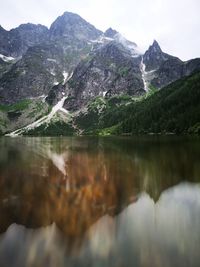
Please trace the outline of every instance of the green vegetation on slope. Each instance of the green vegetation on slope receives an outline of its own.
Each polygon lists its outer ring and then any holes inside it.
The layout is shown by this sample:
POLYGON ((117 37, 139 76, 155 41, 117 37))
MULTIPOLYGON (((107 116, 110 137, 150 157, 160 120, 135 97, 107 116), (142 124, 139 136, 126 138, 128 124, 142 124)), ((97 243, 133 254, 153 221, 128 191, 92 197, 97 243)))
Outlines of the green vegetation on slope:
POLYGON ((11 132, 15 130, 23 127, 35 121, 49 113, 51 109, 47 103, 43 101, 44 100, 39 98, 37 99, 26 99, 18 102, 14 104, 6 105, 0 105, 0 131, 4 134, 11 132))
POLYGON ((36 136, 70 136, 74 134, 75 132, 71 124, 70 123, 66 123, 57 121, 58 122, 53 122, 49 124, 43 124, 36 128, 28 131, 28 132, 23 133, 23 135, 36 136))
POLYGON ((14 104, 8 105, 3 105, 1 104, 0 106, 0 110, 5 112, 14 111, 18 111, 23 110, 27 108, 28 108, 28 107, 31 102, 31 100, 27 99, 20 101, 14 104))
POLYGON ((75 121, 78 127, 82 128, 84 134, 100 134, 104 135, 109 134, 135 134, 158 133, 174 133, 178 134, 181 133, 200 134, 200 73, 195 73, 195 74, 177 81, 159 91, 155 92, 155 90, 138 101, 131 99, 127 99, 126 103, 121 101, 125 98, 122 96, 113 98, 106 100, 100 112, 97 112, 97 108, 91 108, 91 102, 88 108, 88 112, 79 114, 75 121))
MULTIPOLYGON (((131 106, 129 110, 129 114, 130 114, 126 120, 122 122, 121 127, 121 133, 131 133, 136 134, 153 132, 154 133, 167 133, 169 132, 178 134, 181 133, 194 133, 192 130, 195 125, 200 122, 200 73, 196 73, 188 77, 175 82, 141 102, 131 106)), ((200 133, 196 131, 197 127, 195 129, 196 133, 200 133)))
POLYGON ((74 119, 74 122, 77 127, 82 130, 82 133, 87 135, 90 134, 95 134, 107 135, 107 131, 109 134, 113 133, 113 129, 116 129, 116 126, 123 117, 126 118, 126 114, 123 112, 128 108, 126 107, 135 101, 129 96, 125 95, 119 95, 121 96, 116 96, 106 99, 99 97, 96 98, 89 103, 87 107, 87 111, 80 112, 74 119))
MULTIPOLYGON (((25 133, 25 135, 43 136, 74 135, 80 133, 84 135, 122 135, 160 133, 165 134, 169 133, 200 134, 200 73, 195 73, 195 74, 175 82, 159 91, 158 91, 153 88, 144 96, 137 99, 131 97, 127 95, 114 96, 109 98, 98 97, 88 103, 87 107, 72 117, 72 121, 65 122, 63 121, 52 121, 51 123, 42 125, 25 133)), ((29 105, 27 101, 19 103, 16 107, 11 106, 6 109, 10 110, 23 109, 24 106, 29 105)), ((5 107, 0 106, 0 109, 5 109, 5 107)))

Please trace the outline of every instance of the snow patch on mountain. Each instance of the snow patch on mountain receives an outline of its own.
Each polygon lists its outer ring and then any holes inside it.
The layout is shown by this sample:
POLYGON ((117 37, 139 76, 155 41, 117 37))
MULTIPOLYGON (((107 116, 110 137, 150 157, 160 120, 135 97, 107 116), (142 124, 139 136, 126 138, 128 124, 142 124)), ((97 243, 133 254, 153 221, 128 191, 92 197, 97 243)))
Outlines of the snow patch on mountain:
POLYGON ((54 63, 58 62, 56 60, 51 58, 47 58, 47 61, 52 62, 56 62, 54 63))
POLYGON ((50 71, 51 75, 56 76, 56 74, 54 70, 52 70, 50 71))
POLYGON ((143 61, 143 57, 142 56, 141 63, 141 68, 142 78, 144 86, 144 89, 147 93, 148 89, 148 84, 146 80, 146 70, 145 72, 146 67, 143 61))
POLYGON ((8 62, 15 60, 15 58, 11 57, 3 56, 5 55, 0 54, 0 57, 3 61, 8 62))
POLYGON ((97 39, 88 41, 90 42, 88 43, 94 43, 103 44, 107 43, 111 41, 114 41, 114 39, 109 37, 107 37, 103 35, 102 35, 97 39))
POLYGON ((146 65, 145 65, 143 60, 143 56, 142 55, 140 68, 141 70, 143 83, 144 85, 144 90, 147 91, 148 91, 149 88, 148 87, 151 81, 155 76, 154 74, 156 70, 156 69, 150 71, 146 71, 146 65))
POLYGON ((70 75, 68 72, 64 71, 63 74, 64 78, 63 83, 64 84, 68 81, 70 80, 73 75, 73 73, 72 71, 70 75))
POLYGON ((105 97, 107 92, 108 91, 103 91, 103 97, 105 97))
POLYGON ((64 71, 63 73, 64 79, 64 84, 67 79, 69 75, 69 73, 64 71))

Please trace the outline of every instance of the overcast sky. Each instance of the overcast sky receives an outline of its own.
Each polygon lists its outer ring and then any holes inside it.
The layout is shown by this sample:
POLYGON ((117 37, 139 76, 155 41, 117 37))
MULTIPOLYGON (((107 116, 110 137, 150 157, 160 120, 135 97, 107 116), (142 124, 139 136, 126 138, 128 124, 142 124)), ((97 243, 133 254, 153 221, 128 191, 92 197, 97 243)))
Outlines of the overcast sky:
POLYGON ((48 26, 60 15, 67 11, 77 13, 97 28, 103 31, 110 27, 114 28, 121 33, 128 39, 135 42, 145 50, 151 43, 155 39, 159 42, 163 51, 179 57, 184 60, 196 57, 200 57, 200 0, 0 0, 0 25, 8 30, 17 26, 22 23, 30 22, 38 24, 39 23, 48 26))

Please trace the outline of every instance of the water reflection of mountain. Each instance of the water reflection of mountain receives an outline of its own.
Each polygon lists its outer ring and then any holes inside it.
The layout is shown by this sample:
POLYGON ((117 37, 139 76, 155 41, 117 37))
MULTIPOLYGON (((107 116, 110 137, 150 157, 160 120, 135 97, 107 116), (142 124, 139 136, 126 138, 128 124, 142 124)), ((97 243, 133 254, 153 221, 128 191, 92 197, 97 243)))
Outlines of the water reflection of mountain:
POLYGON ((104 267, 115 266, 117 267, 124 266, 130 267, 135 266, 152 266, 156 267, 165 266, 174 266, 178 267, 187 266, 199 266, 200 257, 199 253, 200 239, 200 185, 186 183, 182 183, 163 192, 160 198, 156 204, 146 193, 141 194, 137 202, 130 205, 119 214, 113 217, 107 215, 102 217, 90 227, 84 236, 81 246, 74 247, 73 252, 67 248, 63 234, 54 224, 37 230, 33 230, 14 224, 9 227, 5 234, 0 236, 0 260, 1 266, 17 267, 44 266, 42 267, 87 266, 100 266, 104 267))
POLYGON ((116 215, 126 206, 137 199, 137 193, 134 189, 134 179, 130 179, 130 175, 134 178, 134 174, 130 173, 130 168, 122 172, 116 164, 118 157, 109 157, 108 162, 104 154, 101 150, 90 148, 87 144, 83 142, 73 145, 73 140, 69 139, 54 143, 54 139, 51 139, 51 143, 47 138, 38 143, 38 139, 17 139, 8 143, 4 142, 4 154, 6 158, 6 165, 1 163, 0 176, 0 213, 5 215, 0 218, 0 228, 3 233, 13 223, 21 224, 31 228, 35 228, 50 225, 55 222, 69 240, 80 238, 90 226, 92 224, 105 214, 116 215), (120 180, 123 174, 127 179, 120 180))
POLYGON ((199 140, 168 138, 86 138, 81 138, 4 138, 0 139, 0 212, 5 215, 0 218, 0 229, 3 233, 13 222, 34 228, 50 225, 55 222, 62 231, 71 239, 84 234, 87 229, 103 215, 108 214, 114 216, 120 212, 130 203, 136 201, 139 193, 144 191, 148 192, 153 199, 157 201, 162 191, 184 180, 198 182, 200 170, 198 159, 199 151, 199 140))

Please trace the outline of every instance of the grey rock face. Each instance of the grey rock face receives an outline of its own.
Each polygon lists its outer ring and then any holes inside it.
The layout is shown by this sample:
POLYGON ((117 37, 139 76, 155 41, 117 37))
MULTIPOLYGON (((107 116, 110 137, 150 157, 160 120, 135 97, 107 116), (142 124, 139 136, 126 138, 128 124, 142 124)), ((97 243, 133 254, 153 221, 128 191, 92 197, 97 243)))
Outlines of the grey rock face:
POLYGON ((145 92, 140 67, 141 59, 140 57, 132 58, 128 50, 125 49, 121 44, 114 42, 110 42, 110 43, 97 50, 94 54, 92 54, 85 60, 80 63, 75 70, 73 75, 71 79, 68 83, 69 89, 69 98, 65 101, 65 108, 74 110, 78 109, 87 103, 88 101, 97 96, 103 96, 107 97, 115 95, 126 94, 137 96, 142 94, 145 92))
POLYGON ((180 60, 175 58, 171 58, 163 62, 160 66, 154 73, 154 77, 151 82, 151 84, 157 88, 161 88, 178 79, 182 77, 183 75, 183 62, 180 60))
POLYGON ((170 59, 175 58, 163 52, 160 47, 157 41, 155 39, 153 43, 145 53, 143 57, 143 60, 146 66, 146 71, 150 71, 154 70, 159 69, 162 64, 166 61, 170 59))
POLYGON ((11 68, 12 64, 11 62, 6 62, 0 58, 0 80, 1 78, 4 74, 5 73, 11 68))
POLYGON ((9 50, 8 45, 9 45, 8 38, 8 33, 1 25, 0 27, 0 54, 2 54, 6 56, 9 55, 8 50, 9 50))
POLYGON ((161 88, 185 76, 187 76, 191 74, 195 71, 200 70, 200 59, 195 59, 185 62, 182 61, 178 58, 167 54, 162 51, 159 45, 155 40, 154 42, 145 53, 143 57, 143 60, 146 66, 145 72, 153 72, 149 74, 152 76, 150 83, 157 88, 161 88))
POLYGON ((197 59, 191 60, 187 62, 183 62, 180 60, 175 60, 171 59, 162 64, 162 66, 156 71, 155 76, 151 83, 156 87, 159 88, 161 88, 171 83, 172 82, 184 77, 187 76, 191 75, 194 72, 200 70, 200 59, 197 59))
POLYGON ((49 39, 48 29, 42 26, 29 24, 22 25, 15 29, 8 32, 3 29, 0 29, 7 37, 12 31, 12 37, 16 36, 16 45, 12 48, 15 50, 9 51, 10 47, 6 44, 10 41, 9 37, 5 46, 7 50, 2 52, 2 54, 16 56, 23 54, 23 57, 9 69, 4 62, 0 63, 0 103, 12 103, 25 98, 36 97, 44 94, 48 94, 49 90, 56 84, 63 83, 65 78, 62 74, 69 75, 75 67, 92 49, 93 45, 87 41, 87 38, 97 38, 101 32, 77 15, 66 12, 62 17, 58 18, 52 26, 50 31, 52 40, 49 39), (40 34, 44 33, 40 39, 40 34), (35 43, 31 42, 33 38, 35 43), (39 42, 39 46, 35 44, 39 42), (20 41, 22 37, 23 42, 20 41))
POLYGON ((0 64, 0 103, 12 103, 25 98, 40 96, 44 94, 47 95, 49 91, 55 84, 64 83, 65 79, 64 75, 69 75, 81 60, 85 58, 89 51, 91 51, 92 46, 84 42, 77 42, 74 45, 67 42, 60 41, 50 41, 49 44, 46 43, 31 47, 27 51, 21 59, 11 67, 4 64, 5 63, 0 64), (4 71, 6 66, 8 72, 4 71), (2 76, 1 73, 1 65, 2 67, 2 76))
POLYGON ((54 83, 63 81, 62 68, 61 70, 63 55, 62 50, 52 45, 47 46, 39 45, 28 49, 27 53, 23 56, 21 60, 14 64, 9 71, 4 74, 0 80, 0 99, 1 103, 12 103, 16 102, 25 98, 36 97, 40 96, 44 94, 46 95, 54 83))
POLYGON ((102 32, 98 30, 92 25, 83 19, 78 15, 70 12, 65 12, 62 16, 58 17, 53 23, 50 28, 50 31, 51 39, 66 37, 69 38, 75 38, 81 40, 90 40, 97 39, 102 33, 102 32))
POLYGON ((183 74, 184 76, 188 76, 188 75, 192 74, 192 73, 200 70, 200 58, 194 58, 196 59, 192 59, 188 61, 183 64, 183 74))
POLYGON ((113 28, 108 28, 105 32, 104 34, 105 36, 110 38, 114 38, 115 35, 119 33, 117 31, 112 29, 113 28))
POLYGON ((48 93, 48 94, 45 100, 46 100, 47 103, 52 106, 54 105, 62 98, 66 91, 66 86, 61 84, 59 84, 54 86, 53 86, 48 93))
POLYGON ((26 52, 29 47, 39 44, 46 41, 48 38, 48 28, 44 26, 40 25, 38 25, 27 23, 29 24, 23 24, 16 28, 9 31, 7 31, 1 27, 0 28, 0 54, 2 54, 6 56, 19 57, 21 56, 26 52))

